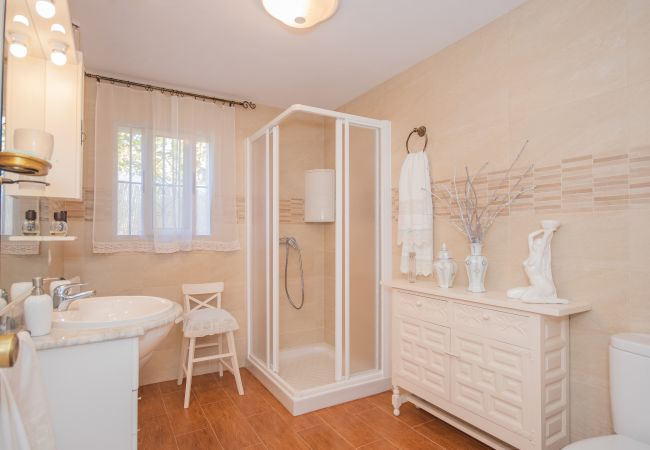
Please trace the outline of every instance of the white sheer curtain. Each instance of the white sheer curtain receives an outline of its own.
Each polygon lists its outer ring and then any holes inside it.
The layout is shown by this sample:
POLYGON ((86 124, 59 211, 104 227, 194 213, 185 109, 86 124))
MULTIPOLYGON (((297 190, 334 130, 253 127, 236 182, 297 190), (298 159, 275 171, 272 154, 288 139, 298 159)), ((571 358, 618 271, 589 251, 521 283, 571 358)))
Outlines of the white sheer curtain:
POLYGON ((96 254, 132 251, 166 253, 195 250, 230 251, 239 249, 236 218, 234 126, 234 109, 185 97, 172 96, 155 91, 149 92, 103 83, 97 85, 95 137, 95 165, 93 250, 96 254))

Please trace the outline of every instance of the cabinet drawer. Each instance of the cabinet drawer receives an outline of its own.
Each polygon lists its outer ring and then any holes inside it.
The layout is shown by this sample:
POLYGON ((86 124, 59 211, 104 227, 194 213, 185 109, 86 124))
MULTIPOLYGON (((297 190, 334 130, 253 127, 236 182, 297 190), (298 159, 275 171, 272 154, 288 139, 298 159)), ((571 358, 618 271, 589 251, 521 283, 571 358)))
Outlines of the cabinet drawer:
POLYGON ((394 314, 416 318, 425 321, 445 325, 450 323, 449 302, 433 298, 416 295, 402 291, 395 291, 393 297, 394 314))
POLYGON ((453 303, 453 325, 460 328, 482 336, 528 348, 532 345, 532 323, 529 317, 521 315, 506 312, 498 311, 492 309, 472 306, 460 303, 453 303))

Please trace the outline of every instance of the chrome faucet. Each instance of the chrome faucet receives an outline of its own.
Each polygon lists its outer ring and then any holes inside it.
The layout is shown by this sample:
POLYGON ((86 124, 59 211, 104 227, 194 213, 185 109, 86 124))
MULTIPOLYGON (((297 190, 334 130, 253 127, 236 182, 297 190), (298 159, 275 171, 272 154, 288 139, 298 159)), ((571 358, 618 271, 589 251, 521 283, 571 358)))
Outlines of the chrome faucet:
POLYGON ((76 283, 72 284, 68 284, 59 286, 54 289, 53 296, 53 306, 56 311, 60 312, 67 311, 71 303, 81 299, 92 297, 96 294, 96 290, 91 290, 80 292, 76 294, 69 294, 70 290, 73 288, 86 285, 86 283, 76 283))

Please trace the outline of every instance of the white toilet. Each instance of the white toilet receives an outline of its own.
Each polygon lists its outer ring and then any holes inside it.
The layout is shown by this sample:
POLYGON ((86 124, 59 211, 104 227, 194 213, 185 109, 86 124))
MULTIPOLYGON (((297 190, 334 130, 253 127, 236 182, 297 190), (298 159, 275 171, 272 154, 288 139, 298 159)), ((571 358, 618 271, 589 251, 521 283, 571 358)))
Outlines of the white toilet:
POLYGON ((614 429, 617 434, 587 439, 570 444, 563 450, 650 450, 650 334, 630 333, 612 335, 609 348, 610 358, 610 394, 614 429))

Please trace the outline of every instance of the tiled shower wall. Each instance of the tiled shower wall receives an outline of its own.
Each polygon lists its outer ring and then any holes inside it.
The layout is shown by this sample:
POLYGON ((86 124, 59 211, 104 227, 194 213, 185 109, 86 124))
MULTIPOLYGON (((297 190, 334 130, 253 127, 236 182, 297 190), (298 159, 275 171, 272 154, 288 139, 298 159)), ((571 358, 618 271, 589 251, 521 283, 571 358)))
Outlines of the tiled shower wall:
MULTIPOLYGON (((401 165, 405 157, 404 141, 412 128, 426 124, 429 135, 428 155, 434 184, 447 184, 456 172, 461 180, 466 164, 472 174, 487 160, 486 175, 478 181, 484 197, 502 181, 504 171, 527 140, 528 145, 516 167, 515 175, 534 163, 534 170, 523 182, 534 189, 501 214, 487 234, 484 251, 489 261, 486 282, 488 289, 501 290, 528 283, 520 263, 527 257, 526 235, 539 227, 540 219, 559 219, 562 224, 553 239, 553 273, 560 297, 592 303, 593 311, 571 317, 571 432, 573 440, 612 432, 609 405, 608 340, 612 333, 632 331, 650 332, 650 232, 650 3, 646 0, 532 0, 349 103, 341 110, 392 121, 392 184, 397 187, 401 165)), ((459 262, 469 253, 466 239, 449 225, 444 202, 436 201, 435 240, 436 250, 445 241, 459 262)), ((393 273, 397 278, 399 247, 394 245, 393 273)), ((461 268, 455 285, 467 285, 466 275, 461 268)))

